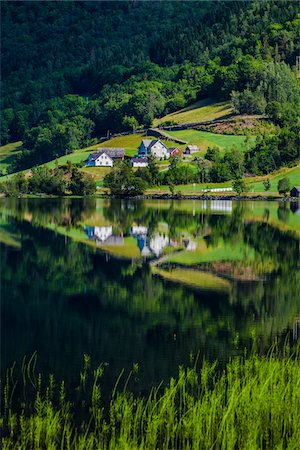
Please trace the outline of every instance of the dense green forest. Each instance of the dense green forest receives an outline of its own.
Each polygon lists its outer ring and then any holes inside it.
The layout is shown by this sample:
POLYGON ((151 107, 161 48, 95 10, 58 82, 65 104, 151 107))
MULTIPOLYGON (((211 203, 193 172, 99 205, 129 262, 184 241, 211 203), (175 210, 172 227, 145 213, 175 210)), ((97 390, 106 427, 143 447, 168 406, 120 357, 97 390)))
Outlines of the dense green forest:
POLYGON ((276 158, 275 168, 298 158, 296 119, 300 103, 299 85, 295 69, 296 56, 299 52, 299 6, 297 1, 222 1, 178 2, 172 1, 141 2, 134 0, 107 2, 2 2, 2 72, 1 143, 22 140, 24 144, 23 151, 10 171, 28 167, 47 161, 81 147, 108 132, 123 131, 151 125, 154 119, 208 96, 218 99, 231 99, 236 111, 243 113, 268 113, 278 126, 278 136, 261 140, 251 154, 251 171, 264 172, 264 161, 257 155, 263 146, 268 146, 270 138, 276 158), (288 157, 282 152, 286 145, 289 149, 288 157))

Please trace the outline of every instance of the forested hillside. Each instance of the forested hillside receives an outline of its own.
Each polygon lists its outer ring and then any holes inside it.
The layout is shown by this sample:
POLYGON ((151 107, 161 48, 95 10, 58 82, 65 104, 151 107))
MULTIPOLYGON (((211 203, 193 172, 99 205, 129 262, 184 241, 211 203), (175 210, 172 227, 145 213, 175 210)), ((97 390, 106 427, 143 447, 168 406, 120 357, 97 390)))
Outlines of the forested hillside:
MULTIPOLYGON (((22 140, 25 146, 10 171, 46 161, 91 143, 92 139, 107 133, 127 130, 143 126, 150 126, 155 118, 164 116, 193 102, 208 97, 221 100, 230 98, 237 113, 268 113, 280 128, 274 144, 276 156, 275 168, 299 157, 296 142, 297 130, 295 130, 300 101, 299 86, 295 68, 296 56, 299 52, 299 6, 297 1, 223 1, 181 2, 169 1, 141 2, 134 0, 115 2, 1 2, 2 22, 2 99, 1 144, 22 140), (283 153, 283 146, 289 149, 288 158, 283 153)), ((251 171, 263 171, 263 164, 253 149, 251 171)))

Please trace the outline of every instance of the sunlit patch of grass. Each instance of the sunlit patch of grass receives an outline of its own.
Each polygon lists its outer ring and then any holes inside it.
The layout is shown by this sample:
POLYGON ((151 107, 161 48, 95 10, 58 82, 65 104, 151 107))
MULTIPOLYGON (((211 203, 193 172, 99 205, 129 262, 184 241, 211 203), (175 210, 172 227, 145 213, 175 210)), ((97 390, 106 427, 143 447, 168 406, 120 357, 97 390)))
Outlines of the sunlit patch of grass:
POLYGON ((173 268, 169 270, 165 270, 152 265, 152 272, 170 281, 196 287, 200 289, 226 292, 230 289, 230 284, 228 281, 207 272, 189 269, 173 268))
POLYGON ((291 188, 295 186, 300 186, 300 163, 296 166, 291 168, 283 168, 273 173, 261 177, 257 177, 250 180, 249 187, 252 192, 256 192, 268 194, 269 192, 273 192, 278 194, 278 183, 279 179, 286 177, 290 180, 290 184, 291 188), (264 186, 262 181, 269 178, 270 184, 270 188, 268 192, 264 191, 264 186))
POLYGON ((9 165, 13 162, 16 157, 21 151, 22 144, 21 140, 16 142, 12 143, 1 146, 0 147, 0 170, 6 170, 9 165))
POLYGON ((105 175, 111 171, 111 168, 105 167, 84 167, 79 170, 81 171, 93 177, 93 178, 96 182, 103 181, 105 175))
POLYGON ((254 353, 248 357, 236 357, 230 360, 222 371, 216 364, 203 363, 201 369, 180 367, 178 377, 170 379, 167 386, 153 387, 147 398, 136 396, 127 391, 128 381, 138 370, 136 364, 128 375, 122 371, 111 393, 109 404, 103 402, 101 387, 102 365, 91 374, 89 357, 85 355, 84 364, 75 391, 67 392, 64 381, 58 383, 51 374, 48 381, 34 375, 35 354, 27 364, 23 363, 21 388, 17 397, 13 369, 8 372, 3 388, 2 449, 22 448, 73 449, 224 449, 299 449, 300 424, 299 417, 300 380, 299 347, 292 356, 287 346, 282 355, 273 349, 264 357, 254 353), (82 421, 77 419, 84 416, 82 421))
POLYGON ((173 122, 177 124, 182 124, 213 120, 222 118, 227 116, 233 112, 232 106, 227 102, 216 102, 212 99, 208 98, 197 102, 185 108, 167 115, 161 118, 154 121, 154 126, 158 125, 165 122, 173 122))
POLYGON ((230 148, 234 145, 240 150, 244 152, 248 148, 254 146, 256 138, 255 136, 249 136, 247 144, 245 136, 231 135, 227 135, 217 134, 209 132, 192 129, 187 129, 189 130, 173 131, 167 132, 171 135, 177 138, 182 139, 186 141, 190 144, 194 144, 198 146, 202 153, 200 153, 203 157, 203 152, 206 151, 207 147, 218 146, 222 152, 225 150, 230 148))
POLYGON ((22 146, 22 141, 18 141, 16 142, 11 143, 1 146, 0 147, 0 156, 6 155, 18 152, 20 151, 20 147, 22 146))

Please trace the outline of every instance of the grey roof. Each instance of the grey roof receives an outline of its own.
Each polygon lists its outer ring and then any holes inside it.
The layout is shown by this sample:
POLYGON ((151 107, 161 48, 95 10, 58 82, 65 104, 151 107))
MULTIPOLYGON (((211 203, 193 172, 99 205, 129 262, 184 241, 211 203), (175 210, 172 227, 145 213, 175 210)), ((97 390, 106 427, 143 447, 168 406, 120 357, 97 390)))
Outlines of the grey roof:
POLYGON ((93 160, 95 160, 104 153, 111 158, 122 158, 125 156, 125 152, 124 148, 99 148, 97 152, 96 152, 91 155, 93 160))
POLYGON ((103 240, 102 240, 97 236, 95 235, 90 238, 90 239, 96 242, 97 244, 102 245, 121 245, 124 243, 124 239, 123 236, 112 235, 103 240))
POLYGON ((157 140, 149 139, 143 139, 142 142, 143 143, 145 147, 149 147, 149 146, 154 144, 157 140))
POLYGON ((296 189, 299 193, 300 191, 300 186, 294 186, 291 190, 296 189))
POLYGON ((113 235, 109 237, 103 242, 103 244, 108 245, 120 245, 124 244, 124 240, 123 236, 119 236, 113 235))
POLYGON ((198 149, 198 146, 196 145, 189 145, 185 148, 192 150, 198 149))
POLYGON ((131 163, 132 162, 147 163, 148 161, 148 157, 146 156, 144 157, 135 157, 131 159, 131 163))

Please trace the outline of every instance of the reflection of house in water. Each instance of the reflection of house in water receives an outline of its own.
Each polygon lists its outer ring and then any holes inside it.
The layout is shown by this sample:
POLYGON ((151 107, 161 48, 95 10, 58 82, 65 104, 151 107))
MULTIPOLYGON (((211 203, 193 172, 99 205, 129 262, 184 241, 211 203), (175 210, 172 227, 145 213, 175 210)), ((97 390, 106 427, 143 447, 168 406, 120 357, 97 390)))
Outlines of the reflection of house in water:
POLYGON ((147 257, 154 255, 158 257, 163 251, 166 246, 169 245, 169 237, 156 232, 150 239, 148 236, 148 228, 143 226, 132 226, 131 230, 131 234, 137 241, 138 246, 142 256, 147 257))
POLYGON ((90 239, 96 241, 97 244, 102 245, 102 244, 109 245, 121 245, 125 242, 124 241, 123 235, 114 235, 113 232, 112 226, 101 226, 103 227, 95 226, 97 227, 90 226, 86 226, 85 225, 84 230, 87 234, 89 238, 90 239))
POLYGON ((192 239, 184 239, 183 242, 185 246, 185 249, 189 251, 195 251, 197 248, 197 244, 196 242, 191 240, 192 239))
POLYGON ((298 202, 291 202, 290 205, 290 210, 295 214, 300 214, 300 201, 298 202))
POLYGON ((203 201, 202 203, 202 207, 205 211, 206 210, 221 212, 232 212, 232 201, 230 200, 213 200, 209 201, 203 201))
POLYGON ((144 226, 132 226, 131 229, 131 235, 137 240, 137 244, 139 248, 140 252, 142 256, 147 257, 151 256, 151 252, 147 244, 147 238, 148 228, 144 226))
POLYGON ((151 251, 148 246, 145 237, 140 237, 138 238, 137 239, 137 243, 142 256, 147 257, 151 256, 151 251))
POLYGON ((143 235, 147 235, 148 229, 147 227, 143 226, 132 226, 131 229, 131 235, 135 237, 136 236, 143 235))
POLYGON ((169 237, 158 233, 156 233, 150 240, 149 245, 150 249, 157 257, 162 253, 165 248, 169 243, 169 237))

